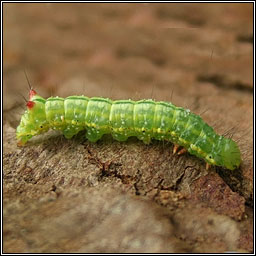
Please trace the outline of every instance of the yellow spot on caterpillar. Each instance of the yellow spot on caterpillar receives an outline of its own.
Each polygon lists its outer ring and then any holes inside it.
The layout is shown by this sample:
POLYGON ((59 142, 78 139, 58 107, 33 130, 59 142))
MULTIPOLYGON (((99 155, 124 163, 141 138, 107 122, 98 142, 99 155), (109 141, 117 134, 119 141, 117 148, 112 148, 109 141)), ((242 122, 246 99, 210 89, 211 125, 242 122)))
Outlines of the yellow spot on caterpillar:
POLYGON ((197 147, 193 144, 190 145, 190 146, 192 150, 193 150, 197 151, 197 147))
MULTIPOLYGON (((191 144, 190 147, 191 149, 197 152, 203 156, 205 158, 207 155, 207 153, 203 151, 198 147, 193 144, 191 144)), ((215 162, 210 162, 213 163, 215 162)))
POLYGON ((213 164, 215 165, 216 163, 217 162, 213 160, 215 159, 210 159, 209 161, 213 164))
POLYGON ((31 130, 31 134, 34 135, 38 134, 37 133, 35 130, 31 130))
POLYGON ((181 138, 179 138, 179 141, 184 144, 185 144, 189 143, 185 140, 181 138))

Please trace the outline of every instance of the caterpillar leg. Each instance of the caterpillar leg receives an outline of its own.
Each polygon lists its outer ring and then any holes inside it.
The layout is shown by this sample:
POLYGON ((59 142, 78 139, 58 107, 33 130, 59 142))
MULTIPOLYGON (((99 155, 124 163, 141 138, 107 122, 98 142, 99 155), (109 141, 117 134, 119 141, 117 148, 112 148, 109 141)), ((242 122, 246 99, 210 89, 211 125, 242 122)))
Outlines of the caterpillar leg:
POLYGON ((129 137, 122 134, 117 133, 113 133, 112 136, 115 140, 122 142, 127 140, 128 138, 129 137))
POLYGON ((149 143, 150 145, 151 139, 150 137, 148 138, 143 139, 143 142, 148 145, 149 143))
POLYGON ((206 170, 210 170, 208 169, 212 166, 208 163, 206 163, 206 170))
POLYGON ((183 148, 176 154, 181 155, 187 152, 187 149, 185 148, 183 148))
POLYGON ((176 144, 174 144, 173 151, 173 155, 176 154, 177 150, 179 149, 180 145, 176 144))
POLYGON ((143 141, 144 143, 148 145, 148 143, 149 145, 151 141, 151 137, 149 135, 145 134, 146 135, 137 135, 137 137, 138 139, 143 141))
POLYGON ((86 138, 91 142, 95 142, 99 140, 103 135, 104 134, 100 131, 94 128, 87 128, 86 134, 86 138))
POLYGON ((67 127, 63 132, 63 136, 64 135, 66 139, 70 139, 75 135, 81 130, 82 130, 82 128, 78 129, 78 128, 75 129, 71 127, 67 127))
POLYGON ((66 139, 70 139, 75 135, 68 132, 65 132, 64 130, 63 135, 64 135, 66 139))

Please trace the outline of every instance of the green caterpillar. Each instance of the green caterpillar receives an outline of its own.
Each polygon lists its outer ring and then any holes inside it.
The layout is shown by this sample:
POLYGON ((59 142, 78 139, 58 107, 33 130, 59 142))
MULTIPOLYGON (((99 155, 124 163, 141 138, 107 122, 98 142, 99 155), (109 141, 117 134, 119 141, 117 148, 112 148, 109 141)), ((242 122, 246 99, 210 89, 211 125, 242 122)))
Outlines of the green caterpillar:
POLYGON ((113 138, 119 141, 126 141, 128 137, 135 136, 146 144, 150 143, 151 139, 171 141, 176 145, 183 146, 183 151, 188 151, 189 153, 205 160, 208 165, 215 165, 224 167, 228 169, 233 170, 239 167, 241 162, 241 155, 237 144, 232 140, 216 134, 212 127, 204 122, 201 117, 190 112, 190 110, 178 107, 168 102, 148 100, 133 101, 131 100, 121 100, 113 101, 109 99, 97 97, 90 98, 83 96, 70 96, 66 98, 52 97, 45 99, 37 94, 32 88, 30 91, 30 98, 27 104, 27 109, 22 117, 16 132, 18 145, 24 145, 28 140, 34 136, 48 131, 50 128, 62 131, 65 137, 69 139, 82 130, 86 130, 86 136, 89 141, 94 142, 98 140, 105 134, 112 134, 113 138))

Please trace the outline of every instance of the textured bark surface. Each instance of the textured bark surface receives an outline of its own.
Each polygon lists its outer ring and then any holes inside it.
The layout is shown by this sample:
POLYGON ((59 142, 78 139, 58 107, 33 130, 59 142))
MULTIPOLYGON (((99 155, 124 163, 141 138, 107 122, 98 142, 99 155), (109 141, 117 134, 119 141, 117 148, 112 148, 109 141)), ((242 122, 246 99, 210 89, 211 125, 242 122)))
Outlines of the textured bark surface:
POLYGON ((252 23, 253 13, 252 4, 4 4, 4 124, 3 191, 4 251, 12 253, 28 252, 32 253, 87 252, 115 253, 122 252, 154 253, 165 252, 251 252, 253 248, 253 160, 252 156, 253 140, 253 110, 252 23), (36 91, 43 96, 55 95, 59 96, 80 95, 110 97, 114 99, 134 99, 149 98, 171 101, 178 106, 186 107, 199 114, 220 133, 229 133, 237 140, 242 152, 243 163, 239 170, 231 171, 213 167, 207 170, 203 161, 188 154, 172 155, 173 144, 154 141, 149 145, 145 145, 134 137, 121 144, 107 135, 97 143, 89 143, 81 133, 71 140, 67 140, 59 134, 51 132, 33 139, 26 147, 17 148, 15 137, 15 130, 25 105, 20 94, 28 95, 28 86, 23 72, 25 68, 36 91))

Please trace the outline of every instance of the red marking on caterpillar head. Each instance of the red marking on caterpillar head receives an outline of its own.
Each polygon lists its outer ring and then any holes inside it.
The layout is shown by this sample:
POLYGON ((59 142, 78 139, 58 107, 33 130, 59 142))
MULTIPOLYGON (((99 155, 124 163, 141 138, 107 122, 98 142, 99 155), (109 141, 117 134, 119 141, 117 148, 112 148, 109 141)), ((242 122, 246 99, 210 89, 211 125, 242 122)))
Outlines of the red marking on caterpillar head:
POLYGON ((35 96, 37 94, 35 90, 31 89, 30 88, 29 95, 29 99, 31 100, 33 96, 35 96))
POLYGON ((27 105, 28 109, 32 109, 35 104, 36 103, 32 101, 28 101, 26 105, 27 105))

